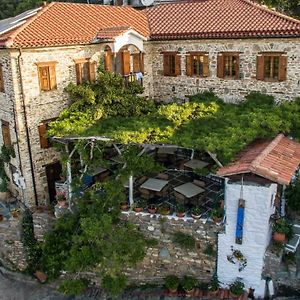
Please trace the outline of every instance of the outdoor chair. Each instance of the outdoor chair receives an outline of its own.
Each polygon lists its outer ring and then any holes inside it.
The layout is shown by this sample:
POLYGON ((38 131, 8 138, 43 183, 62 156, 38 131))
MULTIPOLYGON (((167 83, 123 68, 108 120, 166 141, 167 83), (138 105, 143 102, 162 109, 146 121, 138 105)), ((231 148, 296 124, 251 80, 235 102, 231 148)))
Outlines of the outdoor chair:
POLYGON ((176 202, 179 204, 186 204, 187 202, 187 198, 183 195, 182 194, 175 191, 174 194, 175 194, 176 202))
POLYGON ((194 184, 200 187, 204 188, 205 186, 205 182, 200 180, 194 179, 193 182, 194 184))
POLYGON ((167 197, 169 193, 169 185, 166 185, 161 191, 157 192, 156 191, 156 196, 163 197, 167 197))

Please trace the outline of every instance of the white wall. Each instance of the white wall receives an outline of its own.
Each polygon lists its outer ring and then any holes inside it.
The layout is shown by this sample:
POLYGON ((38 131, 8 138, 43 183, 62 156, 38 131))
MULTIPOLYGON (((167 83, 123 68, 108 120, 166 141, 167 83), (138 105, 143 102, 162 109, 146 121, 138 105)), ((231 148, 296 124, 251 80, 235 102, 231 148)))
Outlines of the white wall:
POLYGON ((269 222, 271 213, 272 215, 275 209, 271 199, 275 199, 275 195, 277 190, 277 184, 272 184, 264 186, 248 182, 244 182, 243 187, 243 198, 245 201, 245 209, 243 235, 243 241, 241 245, 235 243, 235 237, 237 218, 238 201, 241 195, 241 183, 229 183, 227 178, 226 183, 225 192, 226 220, 225 233, 219 234, 218 245, 218 262, 217 267, 219 280, 225 286, 233 282, 239 277, 245 284, 245 288, 254 288, 256 296, 263 296, 264 290, 264 282, 261 278, 263 267, 263 261, 265 252, 271 237, 271 228, 269 222), (240 250, 247 260, 247 265, 243 271, 239 272, 237 264, 233 264, 227 260, 227 255, 231 255, 231 245, 235 249, 240 250))

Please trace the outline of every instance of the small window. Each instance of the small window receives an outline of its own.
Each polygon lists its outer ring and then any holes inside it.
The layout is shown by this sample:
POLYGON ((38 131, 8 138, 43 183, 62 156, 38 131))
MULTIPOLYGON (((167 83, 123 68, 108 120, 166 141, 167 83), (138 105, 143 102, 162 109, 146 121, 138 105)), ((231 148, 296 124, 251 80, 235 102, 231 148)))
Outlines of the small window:
POLYGON ((48 62, 44 63, 37 63, 38 67, 39 80, 40 88, 41 91, 49 91, 57 88, 56 81, 56 62, 48 62))
POLYGON ((240 78, 239 71, 239 54, 237 53, 220 53, 218 56, 217 74, 219 78, 232 79, 238 79, 240 78))
POLYGON ((10 147, 12 146, 10 132, 10 127, 8 122, 2 120, 1 122, 2 132, 3 143, 6 147, 10 147))
POLYGON ((76 80, 77 84, 80 84, 84 82, 94 82, 95 80, 95 64, 94 62, 90 62, 89 59, 82 59, 80 60, 75 60, 76 76, 76 80))
POLYGON ((47 137, 47 134, 48 126, 50 122, 55 120, 55 117, 54 119, 50 119, 42 122, 38 127, 40 143, 40 145, 42 149, 46 149, 52 147, 52 143, 51 139, 47 137))
POLYGON ((186 75, 188 76, 192 76, 205 77, 209 76, 209 67, 208 54, 198 53, 190 53, 186 58, 186 75))
POLYGON ((4 92, 5 91, 4 88, 4 82, 3 69, 1 63, 0 65, 0 92, 4 92))
POLYGON ((257 80, 272 81, 282 81, 286 80, 286 74, 287 58, 281 54, 271 53, 264 53, 266 54, 261 54, 257 56, 257 80))
POLYGON ((163 67, 164 75, 167 76, 176 76, 180 75, 181 72, 180 57, 177 53, 173 52, 171 53, 164 53, 163 56, 163 62, 164 66, 163 67))

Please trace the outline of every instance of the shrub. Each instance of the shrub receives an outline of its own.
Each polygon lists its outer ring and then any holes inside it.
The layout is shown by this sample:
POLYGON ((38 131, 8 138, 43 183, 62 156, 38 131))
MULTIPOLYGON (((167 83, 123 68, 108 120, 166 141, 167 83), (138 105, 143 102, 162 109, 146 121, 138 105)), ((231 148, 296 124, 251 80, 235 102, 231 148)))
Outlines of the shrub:
POLYGON ((195 244, 196 242, 194 237, 188 234, 181 232, 175 232, 173 235, 173 242, 179 246, 186 249, 193 249, 195 248, 195 244))
POLYGON ((60 285, 58 290, 63 293, 67 295, 79 295, 83 293, 87 287, 88 285, 88 281, 85 279, 76 279, 78 280, 72 279, 74 280, 66 280, 60 285))
POLYGON ((119 274, 115 276, 107 275, 105 275, 102 279, 102 288, 107 291, 110 295, 115 296, 119 295, 124 289, 126 286, 127 280, 126 276, 122 274, 119 274))
POLYGON ((234 283, 230 284, 230 289, 231 293, 235 294, 236 295, 242 295, 242 294, 244 291, 244 283, 238 280, 237 279, 234 283))
POLYGON ((172 290, 172 291, 177 290, 177 289, 179 285, 179 280, 177 276, 173 275, 170 275, 165 278, 165 285, 167 289, 172 290))
POLYGON ((187 292, 193 290, 193 289, 196 285, 197 283, 197 279, 194 278, 189 276, 185 276, 183 279, 182 285, 183 289, 187 292))
POLYGON ((285 218, 281 218, 277 220, 276 221, 273 225, 273 231, 276 232, 284 234, 287 236, 290 236, 292 232, 292 226, 285 218))
POLYGON ((288 207, 292 210, 296 212, 299 212, 300 210, 300 200, 299 202, 300 196, 300 179, 298 176, 295 181, 288 186, 285 191, 285 199, 286 197, 288 207))
POLYGON ((219 281, 217 275, 214 275, 208 287, 208 290, 213 292, 218 290, 219 288, 219 281))

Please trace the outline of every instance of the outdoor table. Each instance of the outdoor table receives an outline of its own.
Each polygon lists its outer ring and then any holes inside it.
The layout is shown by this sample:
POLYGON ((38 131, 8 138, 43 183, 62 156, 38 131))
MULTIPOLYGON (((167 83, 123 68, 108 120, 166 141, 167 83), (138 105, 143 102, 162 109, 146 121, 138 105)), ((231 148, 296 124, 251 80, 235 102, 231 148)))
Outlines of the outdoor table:
POLYGON ((148 180, 143 183, 140 187, 140 188, 149 190, 157 192, 160 192, 168 183, 168 181, 166 180, 159 179, 153 178, 149 178, 148 180))
POLYGON ((199 194, 204 192, 205 190, 202 188, 190 182, 183 184, 174 188, 175 191, 183 195, 187 198, 191 198, 199 194))
POLYGON ((210 164, 208 163, 207 162, 195 159, 192 159, 190 160, 184 164, 184 167, 186 167, 190 168, 194 170, 195 169, 201 169, 207 166, 208 165, 210 164))

